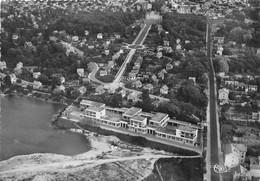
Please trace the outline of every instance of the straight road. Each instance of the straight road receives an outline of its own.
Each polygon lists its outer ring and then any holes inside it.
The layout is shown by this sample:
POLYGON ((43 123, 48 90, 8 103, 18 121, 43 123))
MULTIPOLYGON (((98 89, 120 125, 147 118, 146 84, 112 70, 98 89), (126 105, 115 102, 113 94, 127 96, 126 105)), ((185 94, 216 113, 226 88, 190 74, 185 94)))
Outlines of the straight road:
MULTIPOLYGON (((213 65, 212 60, 212 45, 211 28, 212 24, 211 24, 209 19, 208 18, 207 39, 207 52, 209 67, 209 101, 210 117, 209 115, 210 120, 208 130, 210 132, 209 145, 207 145, 208 149, 207 151, 209 154, 210 163, 207 163, 212 166, 216 164, 223 165, 223 159, 221 155, 221 150, 220 135, 219 130, 220 132, 219 125, 218 115, 217 108, 217 98, 216 87, 215 74, 213 65)), ((222 181, 222 175, 217 173, 212 170, 211 171, 210 181, 222 181)))

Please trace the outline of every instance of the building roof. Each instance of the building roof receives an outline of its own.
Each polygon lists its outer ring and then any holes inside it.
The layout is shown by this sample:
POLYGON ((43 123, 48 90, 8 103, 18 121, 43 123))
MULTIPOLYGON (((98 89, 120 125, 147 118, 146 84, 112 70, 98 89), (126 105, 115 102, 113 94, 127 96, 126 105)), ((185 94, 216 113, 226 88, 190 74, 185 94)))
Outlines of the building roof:
POLYGON ((97 107, 103 107, 106 105, 103 103, 101 103, 88 100, 83 100, 79 103, 82 105, 90 106, 97 107))
POLYGON ((142 111, 142 109, 140 108, 134 107, 132 107, 126 111, 123 115, 130 116, 132 117, 133 116, 142 111))
POLYGON ((173 135, 176 135, 176 127, 171 126, 167 126, 165 127, 161 127, 157 129, 157 132, 160 132, 173 135))
POLYGON ((187 125, 179 125, 178 128, 179 130, 189 132, 193 132, 197 130, 197 129, 191 127, 187 125))
POLYGON ((145 120, 146 118, 140 115, 136 115, 131 118, 132 119, 137 121, 141 121, 141 122, 145 120))
POLYGON ((161 120, 168 116, 168 114, 157 112, 154 117, 152 117, 150 121, 159 122, 157 123, 161 122, 161 120))
POLYGON ((232 145, 240 151, 245 152, 247 151, 247 145, 243 144, 234 144, 232 145))
POLYGON ((100 112, 104 110, 104 108, 100 107, 89 107, 85 110, 95 112, 100 112))

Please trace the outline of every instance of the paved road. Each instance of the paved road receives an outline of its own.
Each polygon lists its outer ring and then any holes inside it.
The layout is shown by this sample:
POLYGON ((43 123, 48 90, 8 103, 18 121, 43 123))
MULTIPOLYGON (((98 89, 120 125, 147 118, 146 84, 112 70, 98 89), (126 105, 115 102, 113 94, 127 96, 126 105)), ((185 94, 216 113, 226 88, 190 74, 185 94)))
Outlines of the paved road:
MULTIPOLYGON (((210 154, 210 165, 214 165, 217 164, 222 165, 223 163, 223 159, 221 153, 221 149, 219 127, 219 122, 217 112, 217 100, 216 87, 215 74, 212 61, 212 45, 211 28, 208 28, 208 42, 210 42, 207 46, 207 52, 209 63, 209 98, 210 103, 209 107, 210 111, 210 123, 209 127, 210 135, 210 141, 210 145, 208 145, 209 149, 208 150, 210 154)), ((223 175, 215 173, 212 169, 211 171, 211 181, 223 181, 222 176, 223 175)))

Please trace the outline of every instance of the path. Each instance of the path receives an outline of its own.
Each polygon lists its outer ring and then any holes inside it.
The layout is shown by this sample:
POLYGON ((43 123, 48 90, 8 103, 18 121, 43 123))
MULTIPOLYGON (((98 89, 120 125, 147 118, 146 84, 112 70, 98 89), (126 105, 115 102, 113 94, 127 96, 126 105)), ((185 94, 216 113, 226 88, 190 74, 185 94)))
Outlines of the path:
POLYGON ((109 159, 91 160, 87 160, 83 158, 79 159, 62 161, 62 162, 47 163, 43 163, 40 165, 27 165, 21 168, 18 168, 4 171, 0 171, 0 177, 2 173, 3 174, 8 174, 20 172, 42 172, 44 171, 48 172, 51 170, 52 172, 59 171, 67 172, 71 172, 79 167, 81 167, 81 169, 87 169, 95 167, 99 165, 115 162, 119 162, 132 160, 145 159, 149 159, 170 158, 192 158, 190 159, 196 158, 200 158, 201 156, 200 155, 194 156, 177 156, 150 154, 152 155, 146 155, 136 156, 117 158, 109 159))

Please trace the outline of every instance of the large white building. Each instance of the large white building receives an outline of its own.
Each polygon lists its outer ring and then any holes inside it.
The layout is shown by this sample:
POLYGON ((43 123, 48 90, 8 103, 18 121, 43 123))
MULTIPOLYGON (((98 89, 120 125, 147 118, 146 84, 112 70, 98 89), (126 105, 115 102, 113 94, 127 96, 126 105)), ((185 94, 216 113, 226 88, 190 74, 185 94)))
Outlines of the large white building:
POLYGON ((239 164, 244 162, 247 150, 247 146, 243 144, 239 144, 229 143, 231 144, 226 144, 224 147, 224 165, 231 168, 234 167, 238 166, 239 164))
POLYGON ((80 108, 70 108, 63 112, 63 115, 70 119, 76 119, 92 125, 104 125, 111 126, 142 134, 147 134, 152 135, 158 138, 176 141, 187 144, 193 145, 197 142, 198 134, 198 130, 201 128, 196 125, 193 125, 189 123, 170 118, 167 114, 158 112, 156 113, 151 113, 143 112, 141 108, 134 107, 128 108, 114 108, 106 106, 102 103, 86 100, 82 100, 80 103, 80 108))

